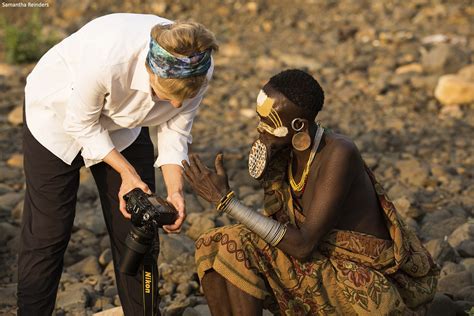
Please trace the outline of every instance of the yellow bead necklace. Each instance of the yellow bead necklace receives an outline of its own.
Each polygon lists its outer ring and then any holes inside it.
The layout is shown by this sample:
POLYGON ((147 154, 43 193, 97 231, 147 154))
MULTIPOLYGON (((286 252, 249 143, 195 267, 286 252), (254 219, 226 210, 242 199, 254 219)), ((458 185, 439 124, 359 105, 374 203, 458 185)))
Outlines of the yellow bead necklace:
POLYGON ((324 130, 325 129, 318 125, 316 135, 315 133, 314 143, 304 170, 303 171, 300 181, 297 184, 293 176, 292 163, 293 157, 292 153, 288 169, 288 173, 290 185, 294 192, 298 192, 302 191, 306 184, 306 181, 309 173, 310 167, 313 161, 321 140, 324 130))

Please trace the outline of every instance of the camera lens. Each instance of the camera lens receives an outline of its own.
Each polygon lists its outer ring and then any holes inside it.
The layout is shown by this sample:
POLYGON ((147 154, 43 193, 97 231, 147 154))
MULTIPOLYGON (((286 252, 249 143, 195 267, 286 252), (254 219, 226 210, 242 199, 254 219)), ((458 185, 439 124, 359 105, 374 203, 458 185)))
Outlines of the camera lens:
POLYGON ((136 227, 132 225, 131 229, 129 233, 126 238, 125 244, 126 244, 125 252, 121 259, 120 270, 123 274, 124 273, 131 275, 136 275, 141 264, 143 260, 145 254, 150 248, 153 243, 154 235, 153 233, 147 233, 144 228, 140 227, 136 227))

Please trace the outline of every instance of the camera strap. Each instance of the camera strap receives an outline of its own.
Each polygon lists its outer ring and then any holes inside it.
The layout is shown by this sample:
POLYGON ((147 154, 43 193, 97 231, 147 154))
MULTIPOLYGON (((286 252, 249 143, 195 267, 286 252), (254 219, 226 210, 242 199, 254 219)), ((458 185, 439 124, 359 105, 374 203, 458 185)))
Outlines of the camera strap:
POLYGON ((143 307, 144 311, 143 316, 155 316, 154 312, 156 307, 154 306, 155 300, 154 298, 158 295, 155 293, 158 289, 155 288, 157 274, 155 271, 156 269, 155 264, 153 257, 149 256, 145 256, 143 263, 142 281, 143 289, 143 307))

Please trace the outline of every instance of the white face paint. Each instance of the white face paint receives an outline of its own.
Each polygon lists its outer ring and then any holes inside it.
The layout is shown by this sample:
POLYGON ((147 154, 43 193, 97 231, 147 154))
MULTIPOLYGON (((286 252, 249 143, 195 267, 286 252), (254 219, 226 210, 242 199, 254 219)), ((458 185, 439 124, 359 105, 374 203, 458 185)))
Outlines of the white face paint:
POLYGON ((277 111, 273 107, 275 100, 267 96, 263 90, 260 90, 257 99, 257 112, 260 116, 264 118, 268 118, 273 126, 270 125, 261 121, 257 129, 260 131, 264 131, 274 136, 279 137, 285 137, 288 133, 287 127, 283 126, 280 118, 277 111))
POLYGON ((264 91, 262 90, 260 90, 258 95, 257 98, 257 105, 260 106, 263 104, 268 97, 264 91))

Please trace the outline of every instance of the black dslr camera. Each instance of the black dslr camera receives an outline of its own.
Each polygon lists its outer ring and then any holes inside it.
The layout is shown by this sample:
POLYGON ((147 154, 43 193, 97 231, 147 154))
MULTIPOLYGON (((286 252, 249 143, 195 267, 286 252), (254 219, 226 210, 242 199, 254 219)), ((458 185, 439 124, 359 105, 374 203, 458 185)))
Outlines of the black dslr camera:
POLYGON ((130 275, 136 275, 146 253, 152 246, 159 227, 166 225, 173 224, 177 218, 178 213, 172 204, 157 196, 144 193, 141 189, 136 188, 123 196, 126 203, 126 211, 131 214, 131 220, 132 226, 126 238, 125 243, 127 247, 121 260, 120 271, 130 275))

